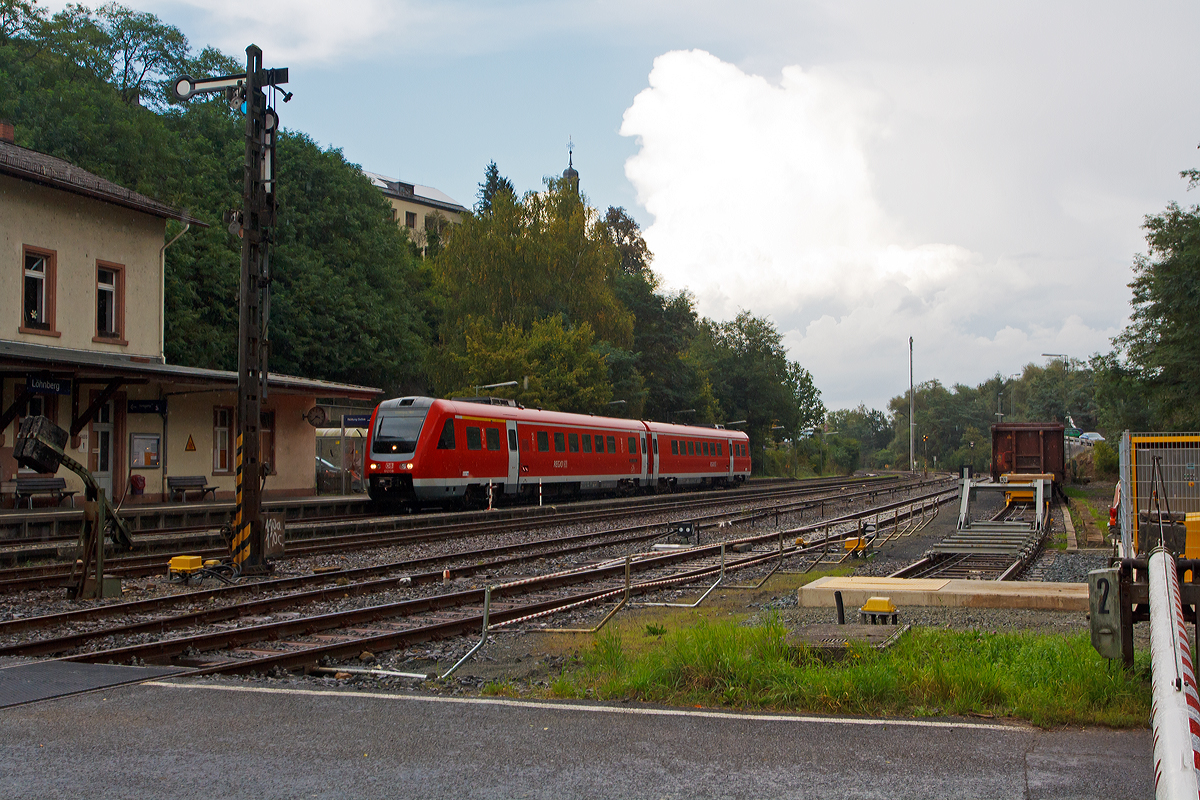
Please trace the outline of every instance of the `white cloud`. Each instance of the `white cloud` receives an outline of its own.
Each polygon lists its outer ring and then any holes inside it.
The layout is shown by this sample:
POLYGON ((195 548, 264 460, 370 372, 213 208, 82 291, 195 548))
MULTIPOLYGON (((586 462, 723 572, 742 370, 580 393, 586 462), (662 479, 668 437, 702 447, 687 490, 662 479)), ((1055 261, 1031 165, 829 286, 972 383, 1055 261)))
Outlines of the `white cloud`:
MULTIPOLYGON (((998 372, 1012 373, 1044 351, 1084 356, 1105 346, 1117 326, 1092 327, 1063 307, 1081 268, 1039 253, 1026 256, 980 253, 955 243, 913 242, 880 201, 870 159, 872 146, 887 133, 879 109, 887 100, 831 69, 786 67, 775 84, 701 50, 670 52, 656 59, 646 87, 625 112, 621 134, 638 138, 639 152, 626 163, 626 173, 654 222, 644 231, 658 270, 672 287, 688 287, 696 294, 700 312, 724 320, 743 308, 774 318, 794 358, 812 371, 831 408, 866 402, 880 407, 907 386, 907 338, 917 338, 917 378, 972 383, 998 372)), ((1109 221, 1119 201, 1092 193, 1062 197, 1072 216, 1109 221)))

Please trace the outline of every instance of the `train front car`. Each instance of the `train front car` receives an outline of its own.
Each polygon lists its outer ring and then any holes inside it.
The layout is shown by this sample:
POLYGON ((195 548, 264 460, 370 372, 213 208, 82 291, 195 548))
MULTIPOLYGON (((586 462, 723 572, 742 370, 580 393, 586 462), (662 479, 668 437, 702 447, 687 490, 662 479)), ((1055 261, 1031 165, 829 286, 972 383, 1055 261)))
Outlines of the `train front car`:
POLYGON ((734 485, 742 482, 750 475, 751 463, 748 437, 744 432, 715 427, 689 426, 651 422, 646 423, 658 452, 658 483, 667 488, 693 488, 734 485))
POLYGON ((424 397, 406 397, 384 401, 378 405, 370 421, 365 456, 368 494, 374 501, 400 504, 415 505, 417 501, 413 477, 419 460, 418 451, 422 434, 430 439, 429 428, 434 427, 441 415, 435 407, 440 402, 424 397), (431 426, 425 423, 432 417, 431 426))

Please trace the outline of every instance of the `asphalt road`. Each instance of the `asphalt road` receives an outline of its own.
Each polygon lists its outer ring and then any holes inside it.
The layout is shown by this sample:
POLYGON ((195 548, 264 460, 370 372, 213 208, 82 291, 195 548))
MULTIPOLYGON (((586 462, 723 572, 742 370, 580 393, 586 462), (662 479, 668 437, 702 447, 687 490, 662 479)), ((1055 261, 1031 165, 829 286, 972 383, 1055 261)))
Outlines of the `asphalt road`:
POLYGON ((448 698, 229 682, 183 682, 133 685, 0 710, 0 798, 193 798, 832 798, 1150 798, 1153 793, 1150 731, 1044 730, 983 720, 883 721, 716 712, 643 706, 448 698))

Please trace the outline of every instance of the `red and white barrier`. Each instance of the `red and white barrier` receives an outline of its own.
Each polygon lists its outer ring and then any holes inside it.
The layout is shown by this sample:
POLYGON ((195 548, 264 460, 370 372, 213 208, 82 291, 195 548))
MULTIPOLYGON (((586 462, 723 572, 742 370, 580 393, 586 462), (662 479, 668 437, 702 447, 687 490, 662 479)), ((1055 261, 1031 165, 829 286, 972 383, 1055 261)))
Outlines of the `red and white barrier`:
POLYGON ((1175 558, 1161 547, 1151 554, 1149 562, 1149 580, 1153 697, 1152 709, 1155 770, 1155 792, 1157 798, 1188 799, 1200 798, 1200 783, 1197 771, 1200 767, 1200 694, 1197 689, 1189 637, 1183 616, 1175 558))

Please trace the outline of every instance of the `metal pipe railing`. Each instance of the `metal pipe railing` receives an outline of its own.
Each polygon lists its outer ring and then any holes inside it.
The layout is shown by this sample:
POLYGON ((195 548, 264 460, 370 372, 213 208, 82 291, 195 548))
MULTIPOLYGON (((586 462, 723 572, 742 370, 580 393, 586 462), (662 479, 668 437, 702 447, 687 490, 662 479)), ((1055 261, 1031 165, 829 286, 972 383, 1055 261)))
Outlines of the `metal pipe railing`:
POLYGON ((1148 573, 1149 585, 1152 667, 1152 709, 1156 798, 1196 798, 1200 789, 1197 774, 1200 756, 1194 748, 1192 730, 1200 730, 1200 700, 1192 667, 1192 657, 1188 634, 1185 628, 1175 557, 1161 546, 1150 555, 1148 573))

